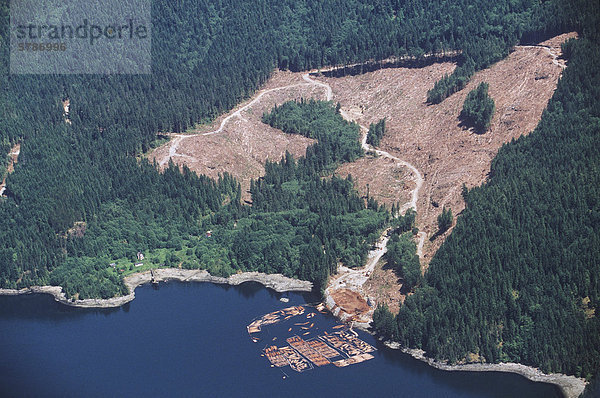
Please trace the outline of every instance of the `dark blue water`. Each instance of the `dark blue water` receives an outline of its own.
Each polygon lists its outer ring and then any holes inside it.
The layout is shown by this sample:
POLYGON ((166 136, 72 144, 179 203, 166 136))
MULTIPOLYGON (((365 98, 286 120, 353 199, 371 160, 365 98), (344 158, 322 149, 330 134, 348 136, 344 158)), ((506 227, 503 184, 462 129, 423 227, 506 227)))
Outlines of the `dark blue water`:
MULTIPOLYGON (((517 375, 496 373, 444 372, 432 368, 404 354, 384 347, 368 334, 361 333, 359 337, 378 348, 373 360, 343 368, 330 365, 299 374, 285 367, 288 378, 284 379, 281 369, 272 368, 260 353, 265 344, 251 342, 245 328, 254 318, 281 308, 315 301, 311 296, 289 293, 290 302, 283 304, 278 299, 281 295, 253 283, 232 287, 201 283, 191 284, 171 283, 161 285, 158 291, 147 285, 136 289, 136 300, 121 308, 110 310, 86 310, 67 307, 54 302, 50 296, 0 297, 0 396, 61 396, 76 397, 147 396, 304 397, 308 396, 481 397, 560 397, 558 390, 550 385, 531 382, 517 375)), ((317 327, 326 328, 334 325, 335 319, 318 313, 313 319, 317 327)))

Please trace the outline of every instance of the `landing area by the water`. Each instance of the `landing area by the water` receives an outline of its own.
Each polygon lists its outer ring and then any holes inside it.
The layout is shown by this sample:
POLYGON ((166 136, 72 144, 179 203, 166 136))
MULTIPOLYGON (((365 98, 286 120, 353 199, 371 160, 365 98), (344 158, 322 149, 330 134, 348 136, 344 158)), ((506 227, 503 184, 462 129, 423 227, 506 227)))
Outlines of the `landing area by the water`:
MULTIPOLYGON (((337 367, 344 367, 366 361, 375 358, 372 354, 377 349, 359 338, 357 333, 343 324, 332 326, 330 330, 322 330, 311 321, 317 312, 326 313, 324 305, 320 304, 314 307, 308 305, 289 307, 266 314, 252 321, 247 327, 248 333, 254 343, 267 342, 260 354, 268 359, 272 367, 281 368, 289 367, 298 372, 302 372, 331 364, 337 367), (288 345, 277 345, 280 341, 288 345)), ((282 368, 283 378, 288 376, 282 368)))

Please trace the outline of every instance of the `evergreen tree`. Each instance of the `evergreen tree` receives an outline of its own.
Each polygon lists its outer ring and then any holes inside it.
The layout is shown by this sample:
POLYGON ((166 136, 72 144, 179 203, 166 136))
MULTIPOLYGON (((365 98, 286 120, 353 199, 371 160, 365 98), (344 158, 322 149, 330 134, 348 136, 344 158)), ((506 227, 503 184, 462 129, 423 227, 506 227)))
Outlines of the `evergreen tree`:
POLYGON ((482 133, 486 131, 489 127, 491 119, 495 110, 495 104, 492 98, 488 94, 489 84, 482 82, 473 90, 467 95, 461 112, 460 117, 466 124, 474 127, 477 132, 482 133))
POLYGON ((450 208, 446 209, 444 205, 442 212, 438 217, 437 219, 438 225, 438 233, 441 234, 448 230, 452 225, 453 221, 453 217, 452 212, 450 208))
POLYGON ((385 119, 381 119, 379 122, 370 124, 369 129, 367 135, 367 143, 375 147, 379 146, 380 142, 382 138, 385 133, 385 119))

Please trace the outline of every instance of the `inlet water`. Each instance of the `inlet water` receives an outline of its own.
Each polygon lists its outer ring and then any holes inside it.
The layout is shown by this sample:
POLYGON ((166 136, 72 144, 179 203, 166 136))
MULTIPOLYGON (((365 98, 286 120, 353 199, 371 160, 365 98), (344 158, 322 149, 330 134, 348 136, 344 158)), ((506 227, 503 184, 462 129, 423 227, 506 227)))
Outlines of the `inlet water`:
MULTIPOLYGON (((372 360, 342 368, 329 365, 298 374, 289 368, 272 368, 266 358, 260 355, 266 341, 253 343, 245 328, 255 318, 282 308, 316 301, 309 295, 284 293, 290 300, 287 304, 278 301, 282 295, 255 283, 246 283, 237 287, 204 283, 175 283, 161 284, 157 291, 148 285, 137 288, 135 301, 117 309, 95 310, 71 308, 57 303, 48 295, 0 297, 0 395, 13 397, 30 396, 59 397, 168 396, 255 397, 358 396, 403 397, 561 397, 558 389, 552 385, 532 382, 518 375, 500 373, 446 372, 435 369, 405 354, 385 347, 370 335, 360 332, 360 338, 377 348, 372 360)), ((329 329, 337 322, 333 317, 318 313, 310 320, 320 329, 329 329)), ((285 345, 283 340, 274 344, 285 345)))

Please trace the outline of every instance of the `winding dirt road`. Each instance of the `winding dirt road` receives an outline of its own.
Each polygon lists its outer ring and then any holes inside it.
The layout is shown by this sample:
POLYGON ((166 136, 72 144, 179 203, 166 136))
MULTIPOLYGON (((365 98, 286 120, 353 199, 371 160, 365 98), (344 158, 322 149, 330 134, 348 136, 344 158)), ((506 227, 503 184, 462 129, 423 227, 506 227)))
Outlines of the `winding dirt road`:
MULTIPOLYGON (((411 200, 403 205, 400 210, 400 213, 404 214, 410 207, 417 213, 417 204, 419 192, 422 186, 424 181, 423 177, 416 167, 408 162, 398 158, 385 151, 376 149, 367 143, 367 138, 368 128, 359 124, 362 133, 361 143, 363 150, 375 152, 377 155, 394 160, 399 165, 403 166, 411 170, 415 176, 415 187, 411 192, 411 200)), ((326 97, 329 102, 332 98, 332 89, 328 84, 320 82, 310 78, 308 73, 302 76, 306 81, 326 88, 327 95, 326 97)), ((419 239, 417 255, 422 258, 422 248, 427 234, 424 232, 419 232, 419 239)), ((344 110, 340 108, 340 113, 344 119, 354 122, 354 119, 344 110)), ((387 243, 387 238, 383 245, 384 251, 387 243)), ((374 268, 374 264, 367 263, 374 268)), ((382 253, 377 260, 381 257, 382 253)))
POLYGON ((199 135, 207 136, 217 134, 222 132, 224 128, 231 119, 237 117, 242 118, 242 112, 250 108, 262 98, 266 94, 277 91, 296 87, 312 85, 325 86, 328 88, 327 95, 327 100, 330 100, 332 95, 331 88, 324 84, 323 83, 315 82, 305 79, 308 83, 300 83, 278 87, 259 91, 259 94, 251 101, 223 119, 220 124, 219 128, 211 132, 190 134, 170 134, 171 137, 175 137, 171 142, 169 149, 168 155, 163 158, 159 163, 162 168, 171 158, 178 157, 185 157, 191 159, 196 159, 190 156, 177 153, 178 147, 182 140, 191 137, 199 135))
MULTIPOLYGON (((376 244, 376 247, 368 253, 368 258, 365 266, 359 269, 353 269, 343 266, 338 267, 338 277, 332 278, 326 290, 326 295, 332 298, 332 293, 340 289, 346 289, 354 291, 364 296, 363 286, 373 272, 377 263, 387 251, 387 244, 390 238, 386 236, 390 229, 386 229, 376 244)), ((361 144, 364 151, 371 151, 382 157, 385 157, 393 160, 399 165, 406 167, 412 171, 415 176, 415 187, 411 193, 411 200, 403 205, 400 210, 400 214, 404 214, 408 209, 412 209, 417 213, 417 204, 419 192, 423 184, 424 180, 421 174, 413 165, 408 162, 398 158, 385 151, 376 149, 367 143, 367 138, 368 128, 359 124, 362 133, 361 144)), ((419 240, 417 246, 417 254, 421 259, 423 255, 422 247, 427 236, 426 232, 419 232, 418 236, 419 240)), ((347 111, 340 109, 340 113, 347 121, 354 121, 347 111)), ((371 314, 367 314, 366 319, 362 319, 363 322, 368 322, 371 314)), ((309 79, 314 81, 305 75, 305 80, 309 79)))
MULTIPOLYGON (((338 267, 338 272, 336 277, 331 278, 325 292, 326 303, 330 310, 343 320, 351 318, 359 323, 368 324, 372 318, 372 310, 362 314, 355 314, 342 312, 343 304, 335 301, 336 291, 344 289, 358 293, 361 297, 365 297, 363 287, 373 272, 377 263, 386 252, 389 239, 387 235, 390 229, 386 229, 376 243, 375 248, 368 253, 367 261, 364 267, 357 269, 351 269, 342 265, 338 267)), ((415 187, 411 193, 411 200, 403 205, 400 210, 401 215, 411 208, 416 212, 419 193, 424 181, 423 176, 415 166, 385 151, 376 149, 367 143, 368 127, 358 124, 362 132, 361 145, 364 151, 371 151, 382 157, 388 158, 411 170, 415 177, 415 187)), ((332 100, 332 90, 329 85, 312 79, 309 74, 304 74, 303 79, 308 82, 324 87, 327 93, 327 100, 332 100)), ((423 247, 427 234, 420 231, 418 235, 417 254, 421 260, 423 256, 423 247)), ((340 113, 344 119, 354 122, 354 118, 344 109, 340 109, 340 113)))
MULTIPOLYGON (((221 122, 218 129, 207 133, 187 134, 171 134, 172 139, 168 153, 159 163, 162 168, 171 158, 180 157, 195 159, 188 155, 178 154, 178 147, 183 140, 197 135, 211 135, 221 133, 226 125, 235 117, 243 118, 242 113, 261 100, 264 95, 272 92, 302 86, 315 86, 322 87, 325 91, 325 97, 327 101, 331 101, 333 97, 332 89, 329 84, 315 80, 310 76, 318 71, 311 72, 303 74, 302 78, 307 83, 298 83, 259 91, 258 95, 252 100, 224 118, 221 122)), ((335 290, 345 288, 361 293, 362 287, 373 271, 375 266, 387 250, 387 243, 389 239, 385 230, 377 243, 376 248, 368 253, 368 260, 364 267, 357 269, 350 269, 342 265, 338 271, 340 276, 335 280, 335 285, 330 284, 328 289, 335 290)), ((365 126, 359 125, 362 133, 361 143, 363 150, 374 152, 380 156, 394 160, 398 165, 409 168, 415 176, 415 187, 411 193, 411 200, 403 205, 399 211, 403 214, 411 207, 416 213, 419 192, 424 182, 422 175, 413 165, 386 152, 374 148, 366 142, 368 130, 365 126)), ((422 249, 427 234, 420 231, 417 253, 420 258, 423 256, 422 249)), ((352 117, 342 108, 339 113, 348 121, 354 121, 352 117)))
POLYGON ((314 73, 315 72, 311 72, 303 75, 302 78, 310 84, 322 87, 326 89, 326 99, 327 101, 331 101, 333 96, 332 89, 328 84, 320 82, 310 78, 310 73, 314 73))
POLYGON ((559 67, 564 70, 566 68, 566 64, 565 61, 561 62, 558 60, 559 56, 553 52, 551 47, 543 45, 520 45, 514 47, 523 48, 540 48, 545 49, 550 56, 552 56, 553 60, 552 59, 553 64, 559 67))

